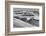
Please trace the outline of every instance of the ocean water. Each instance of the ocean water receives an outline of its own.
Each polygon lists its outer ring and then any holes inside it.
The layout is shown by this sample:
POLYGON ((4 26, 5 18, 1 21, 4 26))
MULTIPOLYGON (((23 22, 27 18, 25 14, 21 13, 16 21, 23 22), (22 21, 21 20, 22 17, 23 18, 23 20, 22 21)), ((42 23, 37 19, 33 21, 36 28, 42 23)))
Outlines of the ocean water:
POLYGON ((39 20, 33 20, 34 26, 40 27, 39 26, 39 20))

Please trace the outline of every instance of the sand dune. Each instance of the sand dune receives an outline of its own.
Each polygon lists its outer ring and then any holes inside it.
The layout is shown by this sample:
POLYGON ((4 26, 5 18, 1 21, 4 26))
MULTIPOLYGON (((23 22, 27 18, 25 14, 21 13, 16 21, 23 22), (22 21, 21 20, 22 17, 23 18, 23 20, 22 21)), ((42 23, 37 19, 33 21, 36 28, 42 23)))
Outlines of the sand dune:
POLYGON ((18 19, 14 18, 13 23, 14 23, 14 27, 32 27, 33 25, 25 22, 18 19))

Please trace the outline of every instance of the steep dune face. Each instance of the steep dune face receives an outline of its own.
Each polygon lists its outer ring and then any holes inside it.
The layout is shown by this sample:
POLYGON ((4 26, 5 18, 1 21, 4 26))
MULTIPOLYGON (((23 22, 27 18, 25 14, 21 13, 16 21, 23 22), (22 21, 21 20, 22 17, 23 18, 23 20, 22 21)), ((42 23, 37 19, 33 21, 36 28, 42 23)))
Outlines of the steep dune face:
POLYGON ((32 27, 33 25, 25 22, 18 19, 14 18, 13 22, 14 24, 13 23, 14 27, 32 27))

